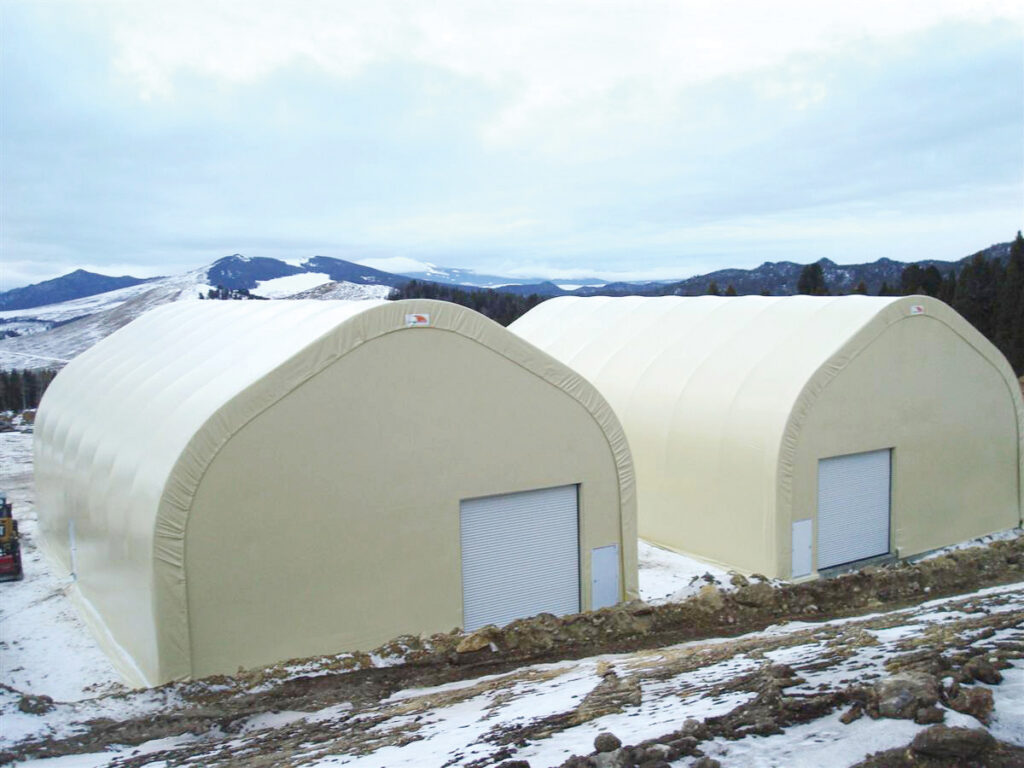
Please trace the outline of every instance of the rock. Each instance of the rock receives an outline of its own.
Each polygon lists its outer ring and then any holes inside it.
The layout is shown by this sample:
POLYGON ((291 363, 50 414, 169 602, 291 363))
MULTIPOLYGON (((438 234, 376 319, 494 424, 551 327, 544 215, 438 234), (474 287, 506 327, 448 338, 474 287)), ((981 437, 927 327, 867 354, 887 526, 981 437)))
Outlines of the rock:
POLYGON ((676 758, 680 755, 688 755, 693 754, 697 747, 699 742, 694 736, 682 736, 672 740, 670 743, 677 753, 676 758))
POLYGON ((508 760, 497 765, 493 768, 531 768, 530 763, 525 760, 508 760))
POLYGON ((674 758, 672 755, 672 750, 667 744, 654 744, 645 748, 642 759, 644 763, 655 763, 659 761, 667 761, 674 758))
POLYGON ((692 763, 691 768, 721 768, 721 764, 718 760, 705 756, 692 763))
POLYGON ((626 750, 620 749, 607 752, 600 752, 590 758, 589 761, 595 768, 628 768, 634 764, 626 750))
POLYGON ((987 751, 996 745, 994 737, 984 729, 971 729, 959 727, 950 727, 943 725, 935 725, 917 734, 911 744, 911 751, 931 757, 960 759, 975 757, 987 751))
POLYGON ((796 676, 794 670, 788 665, 780 663, 769 665, 768 672, 773 678, 780 679, 788 679, 796 676))
POLYGON ((680 730, 682 734, 689 736, 698 733, 702 728, 702 722, 694 718, 690 717, 685 720, 680 730))
POLYGON ((55 708, 51 697, 44 695, 23 694, 18 704, 18 709, 25 714, 38 715, 42 715, 51 711, 55 708))
POLYGON ((730 582, 733 586, 738 587, 742 587, 747 586, 749 582, 746 577, 738 573, 732 573, 731 575, 730 582))
POLYGON ((912 719, 919 709, 932 706, 938 701, 939 695, 938 683, 933 676, 922 673, 903 673, 879 681, 872 687, 870 695, 869 712, 876 716, 900 719, 912 719))
POLYGON ((595 750, 600 753, 611 752, 618 749, 622 746, 620 739, 610 732, 602 732, 595 738, 594 743, 595 750))
POLYGON ((980 655, 969 660, 963 667, 963 671, 973 679, 980 682, 992 685, 999 684, 1003 678, 1001 674, 989 660, 986 656, 980 655))
POLYGON ((763 608, 771 605, 774 600, 774 591, 770 585, 762 582, 738 588, 734 594, 734 598, 738 604, 750 607, 763 608))
POLYGON ((840 718, 840 722, 847 725, 859 719, 863 716, 864 712, 862 705, 858 703, 850 707, 840 718))
POLYGON ((914 716, 914 721, 919 724, 929 724, 942 723, 944 720, 944 711, 940 708, 936 706, 919 708, 914 716))
POLYGON ((947 703, 953 709, 959 712, 973 716, 984 724, 988 723, 994 707, 993 697, 990 689, 975 687, 962 687, 947 703))
POLYGON ((473 653, 490 647, 494 641, 500 634, 500 630, 495 625, 488 625, 479 629, 459 642, 455 649, 457 653, 473 653))
POLYGON ((718 588, 712 584, 706 584, 700 588, 696 598, 700 606, 714 612, 718 611, 724 607, 724 600, 722 594, 718 588))

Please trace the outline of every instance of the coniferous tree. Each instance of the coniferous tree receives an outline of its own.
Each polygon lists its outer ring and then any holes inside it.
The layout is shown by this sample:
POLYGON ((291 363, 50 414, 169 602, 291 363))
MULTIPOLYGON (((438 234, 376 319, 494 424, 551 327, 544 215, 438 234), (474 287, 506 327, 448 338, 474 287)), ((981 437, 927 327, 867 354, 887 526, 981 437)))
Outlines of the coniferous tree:
POLYGON ((952 305, 956 291, 957 283, 957 276, 955 271, 950 271, 943 280, 938 295, 939 299, 948 304, 952 305))
POLYGON ((734 286, 730 283, 728 284, 725 292, 725 296, 737 296, 737 292, 734 286))
POLYGON ((978 253, 963 267, 958 278, 953 300, 953 307, 987 338, 993 339, 995 326, 995 306, 997 298, 996 287, 1000 280, 1002 270, 1000 264, 986 258, 982 253, 978 253))
POLYGON ((395 300, 413 298, 426 298, 447 301, 471 308, 499 323, 506 326, 545 299, 535 294, 524 297, 516 294, 485 289, 468 291, 451 286, 413 280, 392 292, 388 299, 395 300))
POLYGON ((823 270, 820 263, 807 264, 802 269, 797 284, 797 293, 807 295, 828 295, 828 288, 824 276, 823 270))
POLYGON ((707 290, 707 295, 720 296, 720 291, 718 285, 716 281, 712 280, 709 284, 707 290))
POLYGON ((923 271, 920 288, 927 296, 938 297, 942 287, 943 279, 941 272, 934 265, 930 265, 923 271))
POLYGON ((865 281, 861 280, 852 292, 855 294, 865 295, 869 292, 865 281))
POLYGON ((1002 280, 997 290, 997 305, 994 322, 994 343, 1004 352, 1015 371, 1020 371, 1024 366, 1024 238, 1019 230, 1011 246, 1002 280))

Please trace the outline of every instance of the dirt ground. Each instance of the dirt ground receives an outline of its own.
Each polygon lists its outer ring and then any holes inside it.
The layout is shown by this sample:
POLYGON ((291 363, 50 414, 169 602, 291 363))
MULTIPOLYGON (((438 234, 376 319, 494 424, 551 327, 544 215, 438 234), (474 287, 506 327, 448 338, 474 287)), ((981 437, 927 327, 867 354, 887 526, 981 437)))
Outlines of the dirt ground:
MULTIPOLYGON (((0 693, 41 718, 60 716, 62 724, 0 753, 1 762, 115 750, 106 765, 300 765, 337 755, 373 755, 382 748, 408 745, 424 737, 420 729, 437 714, 462 703, 484 701, 495 713, 526 691, 566 674, 560 663, 618 654, 613 662, 596 661, 595 685, 573 706, 503 724, 499 718, 481 740, 487 754, 475 762, 462 753, 450 765, 484 766, 515 759, 526 748, 604 716, 638 706, 645 695, 670 681, 670 697, 740 702, 723 713, 689 721, 636 741, 627 733, 616 734, 620 744, 606 752, 569 755, 562 765, 658 765, 700 755, 706 744, 773 734, 841 712, 852 718, 899 718, 938 723, 946 713, 962 713, 984 726, 992 711, 992 695, 977 683, 997 684, 1001 672, 1024 659, 1024 536, 909 564, 899 563, 805 584, 774 586, 758 578, 735 577, 736 589, 727 592, 711 586, 685 602, 655 606, 637 603, 566 618, 543 616, 473 633, 399 638, 374 652, 294 661, 234 676, 171 684, 148 691, 114 693, 74 708, 3 687, 0 693), (901 690, 895 698, 913 702, 901 712, 886 711, 886 693, 849 666, 867 652, 863 665, 896 677, 910 675, 928 691, 901 690), (942 598, 943 621, 904 638, 901 629, 923 602, 942 598), (738 670, 708 684, 688 682, 692 676, 738 658, 745 661, 738 670), (798 664, 774 663, 772 659, 803 646, 816 649, 798 664), (167 749, 131 750, 157 740, 171 740, 167 749), (977 590, 1004 584, 1021 586, 984 595, 977 590), (900 638, 882 648, 878 639, 888 632, 900 638), (373 658, 391 658, 393 666, 374 666, 373 658), (826 677, 810 688, 807 680, 826 677)), ((961 728, 950 735, 937 732, 939 757, 907 747, 876 756, 870 766, 969 764, 976 757, 994 765, 1024 765, 1024 751, 996 739, 964 757, 961 728)))

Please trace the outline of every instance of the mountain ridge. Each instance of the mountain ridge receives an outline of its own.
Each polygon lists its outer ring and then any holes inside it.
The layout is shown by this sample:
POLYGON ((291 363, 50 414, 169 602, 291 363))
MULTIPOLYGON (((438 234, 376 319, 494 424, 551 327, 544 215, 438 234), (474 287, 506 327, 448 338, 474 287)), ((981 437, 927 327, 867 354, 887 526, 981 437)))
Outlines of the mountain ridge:
MULTIPOLYGON (((678 280, 600 282, 595 278, 584 278, 567 281, 582 287, 569 290, 562 288, 555 279, 531 278, 522 279, 477 273, 469 269, 428 266, 428 270, 403 273, 393 273, 341 259, 317 255, 296 264, 269 257, 247 257, 237 253, 218 259, 204 268, 206 284, 232 290, 257 291, 261 282, 304 273, 321 273, 338 282, 399 288, 414 280, 454 286, 466 290, 489 289, 524 296, 535 294, 547 297, 565 295, 697 295, 705 293, 713 281, 722 292, 730 285, 741 295, 767 291, 774 295, 796 294, 799 275, 805 265, 792 261, 764 262, 754 269, 726 268, 678 280)), ((127 287, 158 281, 165 278, 112 277, 80 269, 60 277, 0 293, 0 311, 31 309, 100 294, 127 287)), ((959 268, 977 254, 972 254, 955 261, 934 260, 900 261, 884 257, 872 262, 840 265, 826 257, 813 262, 821 265, 826 283, 832 292, 850 293, 863 281, 869 293, 877 294, 885 283, 891 288, 898 286, 902 270, 913 263, 924 269, 933 266, 944 276, 959 268)), ((1003 261, 1009 254, 1010 242, 993 244, 977 253, 1003 261)))
POLYGON ((0 293, 0 311, 27 309, 82 298, 154 281, 162 278, 139 278, 127 275, 113 276, 78 269, 65 275, 38 283, 13 289, 0 293))

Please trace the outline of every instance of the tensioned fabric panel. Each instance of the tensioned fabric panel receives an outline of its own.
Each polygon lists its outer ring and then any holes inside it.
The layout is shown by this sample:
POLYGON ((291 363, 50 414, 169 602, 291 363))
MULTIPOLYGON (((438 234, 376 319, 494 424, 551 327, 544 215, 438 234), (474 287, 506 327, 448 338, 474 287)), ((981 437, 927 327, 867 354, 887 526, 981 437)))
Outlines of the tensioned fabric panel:
POLYGON ((890 490, 891 450, 881 450, 820 459, 818 464, 817 567, 821 569, 886 554, 890 551, 890 490))
POLYGON ((48 552, 66 568, 70 568, 68 525, 75 520, 77 591, 102 619, 101 636, 112 638, 107 653, 124 661, 119 670, 134 683, 149 684, 191 675, 184 542, 193 498, 212 459, 250 421, 355 348, 389 333, 416 333, 408 324, 409 312, 430 315, 430 328, 455 333, 486 347, 577 400, 601 426, 617 469, 626 595, 636 597, 635 540, 633 473, 628 445, 614 412, 595 388, 569 368, 479 314, 446 301, 410 300, 406 301, 288 301, 254 302, 180 301, 151 311, 92 347, 69 364, 46 391, 37 420, 35 450, 41 537, 48 552))
POLYGON ((659 544, 751 570, 776 571, 764 557, 774 555, 775 519, 775 484, 782 435, 794 404, 808 381, 838 347, 894 299, 871 297, 700 297, 561 297, 544 302, 510 325, 509 329, 573 367, 595 384, 618 414, 629 440, 637 472, 638 514, 641 535, 659 544), (685 530, 680 513, 686 509, 685 530))
POLYGON ((544 613, 562 615, 579 612, 580 606, 578 487, 571 485, 461 501, 460 505, 464 628, 469 631, 491 624, 502 626, 516 619, 544 613))
POLYGON ((999 351, 947 305, 928 297, 809 296, 671 297, 559 297, 542 303, 510 325, 509 329, 571 366, 595 384, 616 411, 627 433, 636 468, 639 530, 642 536, 656 543, 740 569, 789 576, 791 522, 813 513, 813 507, 795 509, 793 480, 801 428, 823 389, 868 347, 883 339, 894 324, 926 318, 940 322, 948 331, 947 341, 967 345, 1004 380, 1017 439, 1017 516, 1020 520, 1024 477, 1024 401, 1012 372, 999 351))

